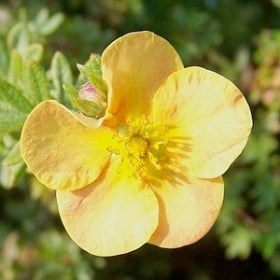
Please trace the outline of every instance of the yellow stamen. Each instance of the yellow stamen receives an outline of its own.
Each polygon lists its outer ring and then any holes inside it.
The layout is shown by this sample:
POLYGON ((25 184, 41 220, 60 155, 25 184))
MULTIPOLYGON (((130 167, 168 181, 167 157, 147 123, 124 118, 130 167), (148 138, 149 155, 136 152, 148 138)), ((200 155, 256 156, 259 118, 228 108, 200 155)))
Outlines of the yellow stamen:
POLYGON ((142 117, 133 121, 129 120, 127 125, 119 125, 118 130, 118 135, 114 137, 112 145, 108 149, 115 155, 121 156, 122 162, 122 166, 121 168, 124 172, 146 178, 148 175, 148 169, 152 166, 157 170, 161 169, 161 164, 164 160, 166 156, 166 145, 168 141, 165 136, 166 128, 160 127, 156 127, 150 124, 146 118, 142 117))
POLYGON ((148 142, 144 139, 142 137, 136 136, 135 137, 129 138, 126 144, 127 150, 129 155, 143 158, 146 155, 148 147, 148 142))

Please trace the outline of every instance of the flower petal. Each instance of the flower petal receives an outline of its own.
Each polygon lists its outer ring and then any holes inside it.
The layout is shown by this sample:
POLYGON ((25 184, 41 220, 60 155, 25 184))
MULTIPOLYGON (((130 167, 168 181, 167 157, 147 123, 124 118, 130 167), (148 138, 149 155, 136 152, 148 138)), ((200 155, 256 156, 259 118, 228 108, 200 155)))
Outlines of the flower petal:
POLYGON ((110 154, 107 150, 108 144, 112 136, 112 132, 108 128, 100 127, 96 128, 90 127, 86 124, 85 117, 81 120, 73 113, 66 108, 55 101, 48 100, 41 103, 35 107, 28 117, 23 128, 21 138, 21 152, 24 160, 29 168, 39 181, 50 188, 57 189, 77 189, 85 186, 94 181, 100 174, 109 159, 110 154))
POLYGON ((102 67, 103 77, 106 82, 109 89, 108 96, 108 107, 107 112, 116 115, 120 121, 124 121, 127 117, 130 118, 141 115, 149 107, 152 97, 162 82, 172 73, 182 68, 183 66, 180 58, 173 47, 164 39, 151 32, 144 31, 131 33, 119 38, 106 48, 102 56, 102 67))
POLYGON ((188 178, 183 185, 176 185, 172 182, 167 183, 162 186, 153 188, 158 198, 159 204, 159 222, 158 227, 151 238, 150 243, 167 248, 174 248, 183 246, 194 243, 204 236, 211 228, 217 217, 221 207, 223 199, 223 184, 222 177, 208 180, 206 179, 192 178, 188 178))
POLYGON ((120 170, 119 159, 113 159, 107 170, 92 184, 79 190, 73 191, 57 191, 57 199, 59 211, 61 218, 66 229, 71 238, 82 248, 93 255, 104 256, 111 256, 126 253, 139 247, 148 241, 157 226, 158 220, 158 205, 156 197, 151 189, 143 185, 143 183, 135 177, 125 174, 120 170))
POLYGON ((160 88, 154 98, 152 113, 152 117, 155 124, 175 127, 170 136, 175 138, 178 137, 188 142, 188 151, 186 156, 184 165, 196 176, 204 178, 214 178, 223 174, 236 157, 240 154, 246 143, 252 127, 252 119, 249 107, 243 95, 234 84, 225 78, 215 73, 199 67, 189 67, 172 74, 160 88))

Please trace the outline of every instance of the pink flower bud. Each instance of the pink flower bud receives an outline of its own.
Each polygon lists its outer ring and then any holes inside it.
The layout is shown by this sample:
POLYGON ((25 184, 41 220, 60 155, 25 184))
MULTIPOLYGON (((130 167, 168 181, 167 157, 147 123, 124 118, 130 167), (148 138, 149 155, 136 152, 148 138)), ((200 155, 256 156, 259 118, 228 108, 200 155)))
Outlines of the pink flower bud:
POLYGON ((96 118, 99 118, 103 116, 105 112, 107 105, 106 97, 104 94, 100 93, 100 91, 89 82, 87 82, 83 85, 82 85, 78 93, 78 99, 75 104, 79 106, 78 107, 85 115, 96 118))
POLYGON ((82 99, 90 101, 99 101, 102 97, 94 86, 88 82, 81 87, 81 88, 78 94, 79 98, 82 99))

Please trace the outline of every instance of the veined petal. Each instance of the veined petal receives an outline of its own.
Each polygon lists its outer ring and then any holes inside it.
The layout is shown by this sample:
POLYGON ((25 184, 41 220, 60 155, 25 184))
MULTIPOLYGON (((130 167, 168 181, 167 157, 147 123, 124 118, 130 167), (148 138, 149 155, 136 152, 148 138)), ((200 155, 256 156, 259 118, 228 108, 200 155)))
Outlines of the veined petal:
POLYGON ((163 81, 172 73, 184 67, 180 58, 173 47, 164 39, 151 32, 144 31, 131 33, 117 39, 112 44, 108 46, 102 55, 102 65, 103 79, 107 82, 108 90, 108 107, 107 112, 116 115, 121 122, 128 118, 132 118, 141 115, 150 105, 151 100, 154 94, 163 81))
POLYGON ((159 202, 159 223, 157 228, 149 242, 158 246, 168 248, 174 248, 183 246, 194 243, 204 236, 210 229, 214 223, 217 217, 221 207, 223 199, 223 184, 222 177, 211 179, 188 178, 184 184, 182 181, 181 185, 175 184, 171 181, 167 181, 163 186, 153 187, 159 202))
POLYGON ((28 117, 23 128, 21 138, 21 154, 28 167, 41 183, 52 189, 64 189, 71 190, 83 187, 94 181, 99 175, 108 161, 111 153, 107 150, 112 136, 112 131, 104 127, 91 127, 86 124, 85 117, 81 120, 73 113, 65 107, 57 102, 49 100, 41 103, 35 107, 28 117))
POLYGON ((188 149, 184 165, 188 168, 188 172, 192 172, 196 176, 204 178, 214 178, 223 174, 236 157, 240 154, 246 143, 252 127, 252 119, 249 107, 243 95, 234 84, 225 78, 215 73, 199 67, 189 67, 172 74, 160 88, 154 98, 152 113, 153 122, 158 125, 171 126, 175 128, 171 131, 170 137, 185 139, 188 144, 188 149))
POLYGON ((126 253, 138 248, 149 240, 157 225, 158 221, 158 205, 157 200, 152 190, 148 187, 143 185, 142 181, 121 171, 119 163, 120 159, 116 156, 112 161, 102 175, 92 184, 79 190, 73 191, 57 191, 57 202, 60 215, 67 232, 74 241, 82 248, 93 255, 104 256, 111 256, 126 253))

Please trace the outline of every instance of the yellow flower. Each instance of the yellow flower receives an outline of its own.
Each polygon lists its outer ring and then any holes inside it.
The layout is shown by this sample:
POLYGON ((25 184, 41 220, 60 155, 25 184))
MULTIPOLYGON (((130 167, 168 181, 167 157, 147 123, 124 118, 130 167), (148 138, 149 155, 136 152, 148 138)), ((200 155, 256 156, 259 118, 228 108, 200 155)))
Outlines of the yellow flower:
POLYGON ((106 83, 108 90, 107 108, 104 117, 98 120, 73 112, 53 100, 41 102, 30 114, 23 127, 21 139, 21 153, 28 167, 41 182, 48 187, 56 190, 58 207, 62 221, 71 238, 82 248, 92 254, 102 256, 111 256, 125 253, 135 249, 148 242, 162 247, 173 248, 190 244, 197 241, 207 233, 216 219, 222 204, 224 187, 221 176, 244 148, 252 126, 251 113, 244 97, 234 84, 220 75, 199 67, 184 67, 174 48, 164 39, 150 32, 134 32, 119 38, 106 48, 102 56, 102 77, 106 83))

